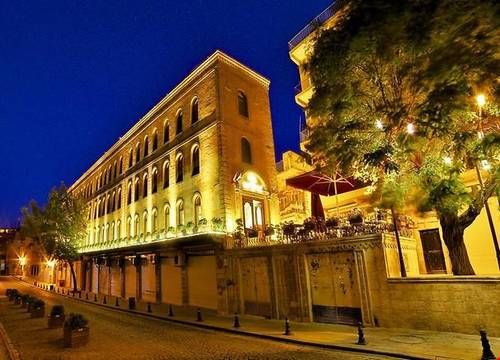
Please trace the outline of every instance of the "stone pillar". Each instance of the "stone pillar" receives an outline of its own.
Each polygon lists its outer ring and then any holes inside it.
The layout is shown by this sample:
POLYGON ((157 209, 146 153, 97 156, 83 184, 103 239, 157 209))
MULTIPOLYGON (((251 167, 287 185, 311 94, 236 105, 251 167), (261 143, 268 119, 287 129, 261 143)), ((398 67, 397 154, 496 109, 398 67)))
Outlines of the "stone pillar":
POLYGON ((160 304, 162 299, 161 300, 162 293, 162 289, 161 268, 161 258, 160 254, 155 254, 155 277, 156 299, 156 303, 160 304))
POLYGON ((140 255, 136 255, 136 256, 134 260, 134 264, 136 267, 136 299, 141 301, 142 297, 142 260, 140 255))
POLYGON ((120 257, 119 260, 120 276, 121 284, 120 289, 120 293, 122 298, 125 298, 126 275, 125 272, 126 259, 122 257, 120 257))

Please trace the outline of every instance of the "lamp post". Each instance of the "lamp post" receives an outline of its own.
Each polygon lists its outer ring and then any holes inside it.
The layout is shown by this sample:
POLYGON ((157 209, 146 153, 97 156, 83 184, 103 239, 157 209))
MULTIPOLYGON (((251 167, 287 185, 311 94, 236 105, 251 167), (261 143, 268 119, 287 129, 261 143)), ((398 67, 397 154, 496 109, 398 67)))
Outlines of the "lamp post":
MULTIPOLYGON (((493 240, 495 248, 497 263, 500 270, 500 250, 498 241, 491 213, 488 202, 488 199, 484 199, 484 204, 491 233, 493 240)), ((478 106, 478 113, 479 117, 478 126, 478 135, 479 139, 483 139, 484 135, 482 128, 482 108, 486 103, 486 99, 484 95, 481 94, 476 97, 476 101, 478 106)), ((484 197, 484 185, 481 173, 479 160, 477 160, 475 165, 478 181, 479 182, 482 196, 484 197)))
POLYGON ((24 268, 26 264, 26 262, 27 260, 25 255, 21 255, 20 257, 19 255, 18 261, 19 259, 19 264, 21 267, 21 276, 24 276, 24 268))

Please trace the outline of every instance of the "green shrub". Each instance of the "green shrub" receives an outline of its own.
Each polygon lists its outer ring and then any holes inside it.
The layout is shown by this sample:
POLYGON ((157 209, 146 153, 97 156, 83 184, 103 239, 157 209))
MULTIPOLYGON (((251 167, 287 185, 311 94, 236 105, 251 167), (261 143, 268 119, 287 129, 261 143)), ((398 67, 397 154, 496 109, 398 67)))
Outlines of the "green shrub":
POLYGON ((33 308, 40 308, 45 306, 45 304, 43 300, 36 298, 32 301, 32 304, 33 308))
POLYGON ((54 305, 51 310, 50 316, 59 316, 64 315, 64 306, 62 305, 54 305))
POLYGON ((64 324, 64 327, 73 330, 77 330, 86 327, 88 323, 87 319, 82 315, 80 314, 71 313, 66 320, 64 324))

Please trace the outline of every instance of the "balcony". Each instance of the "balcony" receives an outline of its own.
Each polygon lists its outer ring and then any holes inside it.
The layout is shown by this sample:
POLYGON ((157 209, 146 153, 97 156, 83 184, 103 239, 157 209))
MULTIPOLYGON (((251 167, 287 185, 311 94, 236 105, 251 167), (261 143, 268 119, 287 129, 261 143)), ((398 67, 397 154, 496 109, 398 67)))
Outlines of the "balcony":
POLYGON ((333 16, 343 4, 345 2, 342 0, 336 0, 312 20, 293 37, 288 43, 289 52, 293 49, 320 26, 333 16))

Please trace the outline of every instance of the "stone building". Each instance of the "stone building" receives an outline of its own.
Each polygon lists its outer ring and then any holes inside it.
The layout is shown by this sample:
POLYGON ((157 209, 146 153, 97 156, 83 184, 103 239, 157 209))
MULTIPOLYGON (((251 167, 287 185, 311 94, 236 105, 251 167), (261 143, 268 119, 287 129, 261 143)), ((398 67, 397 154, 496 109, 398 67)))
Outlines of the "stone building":
MULTIPOLYGON (((275 160, 269 98, 269 80, 220 51, 217 51, 196 68, 144 116, 81 176, 70 188, 71 192, 86 199, 88 206, 88 235, 80 249, 82 260, 76 264, 80 289, 128 298, 133 297, 140 300, 218 309, 218 287, 216 275, 216 251, 233 246, 229 235, 236 229, 237 223, 242 223, 246 231, 262 237, 267 225, 279 222, 275 160)), ((68 287, 72 280, 68 268, 58 268, 57 277, 68 287)))

